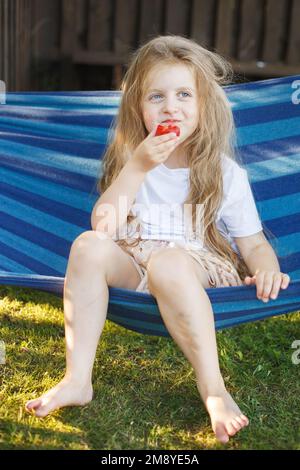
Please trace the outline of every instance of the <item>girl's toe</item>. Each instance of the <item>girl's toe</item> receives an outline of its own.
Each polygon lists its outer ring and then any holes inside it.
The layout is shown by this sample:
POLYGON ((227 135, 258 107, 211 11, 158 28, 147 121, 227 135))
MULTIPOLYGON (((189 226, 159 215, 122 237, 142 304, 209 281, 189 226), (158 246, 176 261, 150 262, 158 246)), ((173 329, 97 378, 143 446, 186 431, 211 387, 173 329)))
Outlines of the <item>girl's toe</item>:
POLYGON ((249 424, 249 420, 245 415, 241 414, 240 417, 244 421, 246 426, 250 425, 249 424))
POLYGON ((40 418, 42 418, 46 416, 46 415, 50 413, 49 412, 45 406, 43 407, 42 407, 36 411, 35 415, 40 418))
POLYGON ((36 412, 36 416, 42 418, 46 416, 54 410, 58 408, 59 408, 57 401, 54 399, 50 400, 45 400, 36 412))
POLYGON ((245 426, 245 422, 240 416, 236 416, 235 419, 240 425, 240 427, 244 427, 245 426))
POLYGON ((236 418, 233 418, 231 422, 236 431, 239 431, 240 430, 242 426, 236 418))
POLYGON ((221 423, 216 425, 215 432, 217 438, 220 442, 224 444, 228 442, 229 440, 229 438, 225 428, 224 425, 221 424, 221 423))
POLYGON ((235 435, 237 431, 233 425, 232 422, 229 422, 226 426, 226 428, 228 435, 233 436, 235 435))
POLYGON ((39 399, 34 399, 36 400, 32 400, 26 403, 25 408, 27 411, 31 411, 37 408, 41 405, 41 400, 39 399))

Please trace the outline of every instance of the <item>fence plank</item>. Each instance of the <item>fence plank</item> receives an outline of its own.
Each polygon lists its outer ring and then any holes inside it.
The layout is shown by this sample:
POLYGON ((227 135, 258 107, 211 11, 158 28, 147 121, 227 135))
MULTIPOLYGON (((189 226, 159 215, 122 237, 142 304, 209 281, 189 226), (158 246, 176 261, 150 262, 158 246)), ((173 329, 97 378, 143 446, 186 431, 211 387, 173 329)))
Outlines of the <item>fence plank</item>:
POLYGON ((77 88, 78 75, 76 74, 73 62, 73 56, 74 52, 78 46, 77 44, 76 27, 76 2, 73 0, 62 0, 62 10, 61 15, 62 19, 61 24, 61 34, 62 32, 61 41, 60 53, 61 75, 61 85, 63 89, 72 89, 73 87, 77 88))
POLYGON ((266 7, 266 13, 264 29, 264 40, 262 60, 265 62, 280 62, 282 59, 286 30, 286 25, 288 13, 288 2, 285 0, 267 0, 266 7))
POLYGON ((256 61, 241 62, 233 59, 231 63, 235 71, 243 75, 253 76, 262 78, 279 77, 292 75, 296 75, 300 74, 300 65, 284 65, 281 63, 265 63, 262 67, 258 65, 256 61))
POLYGON ((95 65, 115 65, 123 63, 127 63, 126 62, 128 58, 128 54, 117 54, 110 51, 89 51, 78 49, 74 52, 73 59, 74 63, 78 64, 95 65))
POLYGON ((219 53, 224 55, 233 57, 235 55, 236 39, 236 31, 238 16, 239 8, 239 2, 236 0, 229 0, 225 2, 219 2, 218 7, 216 14, 217 18, 216 25, 216 33, 215 48, 219 53))
POLYGON ((203 46, 211 49, 213 47, 214 43, 215 17, 216 4, 216 0, 212 0, 208 2, 205 0, 194 0, 192 7, 191 16, 190 33, 190 37, 199 44, 203 46))
POLYGON ((263 2, 260 0, 243 0, 242 5, 240 22, 241 26, 240 33, 240 37, 238 43, 238 60, 245 61, 258 60, 259 58, 262 41, 263 12, 263 2))
POLYGON ((169 33, 181 35, 188 36, 190 27, 190 23, 191 3, 189 0, 166 0, 165 25, 164 30, 166 35, 169 33))
MULTIPOLYGON (((115 54, 125 54, 129 56, 131 51, 137 48, 137 39, 139 6, 137 0, 128 0, 125 4, 123 0, 116 0, 115 7, 113 49, 115 54)), ((112 87, 115 89, 120 89, 121 84, 126 65, 121 63, 114 66, 112 87)))
MULTIPOLYGON (((19 5, 20 20, 18 26, 16 23, 13 31, 15 32, 14 36, 17 38, 17 43, 15 48, 15 57, 18 64, 18 69, 17 74, 15 67, 11 68, 12 73, 16 75, 15 80, 15 91, 22 91, 28 89, 30 74, 30 34, 30 15, 32 3, 27 0, 23 0, 19 5)), ((13 9, 11 13, 13 17, 11 23, 11 28, 14 22, 15 23, 17 18, 15 9, 13 9)), ((17 6, 18 1, 16 2, 12 2, 11 6, 17 6)), ((14 61, 11 61, 11 67, 14 61)))
POLYGON ((113 49, 117 54, 123 53, 127 53, 131 50, 136 48, 137 45, 136 40, 138 12, 138 0, 127 0, 126 3, 122 0, 116 0, 115 13, 114 35, 113 40, 113 49))
POLYGON ((53 0, 50 2, 47 0, 32 0, 31 5, 32 27, 31 26, 32 48, 32 55, 34 59, 46 59, 49 51, 60 46, 60 28, 61 6, 61 0, 53 0))
MULTIPOLYGON (((18 55, 18 49, 15 48, 16 36, 19 36, 19 31, 16 30, 15 19, 15 13, 16 1, 10 1, 8 5, 8 24, 5 26, 8 28, 9 38, 8 46, 9 58, 13 58, 9 62, 9 73, 11 84, 12 82, 13 89, 18 90, 19 86, 18 82, 21 82, 23 77, 16 77, 16 63, 18 60, 24 61, 24 58, 22 54, 18 55)), ((22 50, 23 44, 19 44, 20 49, 22 50)))
POLYGON ((4 81, 6 82, 7 90, 13 90, 13 85, 10 81, 9 68, 9 53, 8 49, 9 39, 9 30, 7 26, 8 22, 8 14, 9 0, 4 0, 4 52, 3 56, 4 60, 4 81))
POLYGON ((74 27, 76 19, 76 3, 74 3, 74 0, 62 0, 62 11, 61 34, 61 47, 63 55, 71 55, 73 50, 75 49, 76 43, 75 29, 74 27))
POLYGON ((82 48, 86 48, 87 44, 87 35, 88 13, 88 5, 87 0, 75 0, 76 2, 76 32, 75 32, 77 40, 77 46, 82 48))
POLYGON ((137 35, 137 43, 142 44, 151 38, 159 34, 162 34, 164 25, 163 24, 164 17, 163 4, 163 0, 151 0, 150 2, 147 0, 141 0, 140 2, 139 23, 137 35))
POLYGON ((4 63, 3 59, 4 55, 4 4, 3 0, 0 0, 0 80, 4 81, 4 63))
POLYGON ((89 3, 88 28, 88 37, 87 46, 89 50, 95 50, 104 51, 111 50, 112 46, 112 11, 113 3, 109 0, 90 0, 89 3))
POLYGON ((0 0, 0 80, 4 81, 6 86, 6 91, 23 91, 29 88, 30 74, 31 46, 30 42, 31 30, 31 10, 32 0, 0 0))
POLYGON ((293 0, 291 11, 291 15, 290 32, 289 41, 287 51, 287 55, 286 60, 287 64, 300 65, 300 30, 299 26, 300 10, 300 0, 293 0))

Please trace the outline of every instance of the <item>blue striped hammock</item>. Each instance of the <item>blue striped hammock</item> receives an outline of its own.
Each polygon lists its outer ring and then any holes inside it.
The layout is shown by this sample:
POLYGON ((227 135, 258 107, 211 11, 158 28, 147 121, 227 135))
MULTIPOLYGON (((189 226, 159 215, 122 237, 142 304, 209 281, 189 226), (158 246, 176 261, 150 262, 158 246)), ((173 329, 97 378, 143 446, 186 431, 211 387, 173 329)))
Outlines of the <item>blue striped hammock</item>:
MULTIPOLYGON (((81 232, 91 230, 90 219, 92 209, 98 197, 96 183, 101 174, 101 156, 105 148, 113 120, 117 113, 121 95, 120 91, 99 91, 95 92, 69 92, 7 93, 6 103, 0 106, 0 284, 33 288, 63 297, 64 280, 71 244, 81 232)), ((300 88, 296 88, 300 75, 284 78, 227 86, 225 90, 231 103, 237 128, 239 153, 248 174, 259 213, 265 228, 269 229, 275 238, 265 233, 278 256, 282 272, 290 274, 291 282, 287 290, 280 290, 278 298, 265 304, 256 298, 256 286, 241 286, 206 289, 214 311, 216 329, 296 311, 300 308, 300 106, 300 88)), ((107 319, 133 331, 158 336, 170 336, 164 324, 154 297, 149 294, 110 287, 107 319)))

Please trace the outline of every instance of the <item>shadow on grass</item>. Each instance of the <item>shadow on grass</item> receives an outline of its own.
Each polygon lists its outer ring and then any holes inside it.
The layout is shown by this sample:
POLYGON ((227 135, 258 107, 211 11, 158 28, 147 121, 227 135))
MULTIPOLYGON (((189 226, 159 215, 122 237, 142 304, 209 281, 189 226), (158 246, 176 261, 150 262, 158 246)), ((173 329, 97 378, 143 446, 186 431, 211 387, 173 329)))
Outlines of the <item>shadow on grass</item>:
POLYGON ((18 450, 36 449, 41 450, 56 450, 60 448, 66 448, 77 443, 78 445, 82 444, 82 435, 78 433, 69 431, 64 433, 63 431, 46 429, 45 427, 31 424, 25 424, 11 420, 2 419, 1 422, 0 431, 4 432, 6 439, 5 443, 0 443, 0 449, 5 450, 5 449, 18 450), (18 439, 22 439, 24 443, 15 444, 16 434, 18 439), (28 442, 34 440, 38 441, 36 444, 28 442), (56 442, 56 444, 50 444, 51 441, 56 442), (63 443, 65 447, 61 447, 63 443))
POLYGON ((15 286, 0 285, 0 298, 7 297, 9 301, 14 301, 17 299, 18 301, 29 302, 38 305, 48 304, 56 308, 63 308, 63 299, 57 295, 53 293, 43 291, 35 289, 15 286))

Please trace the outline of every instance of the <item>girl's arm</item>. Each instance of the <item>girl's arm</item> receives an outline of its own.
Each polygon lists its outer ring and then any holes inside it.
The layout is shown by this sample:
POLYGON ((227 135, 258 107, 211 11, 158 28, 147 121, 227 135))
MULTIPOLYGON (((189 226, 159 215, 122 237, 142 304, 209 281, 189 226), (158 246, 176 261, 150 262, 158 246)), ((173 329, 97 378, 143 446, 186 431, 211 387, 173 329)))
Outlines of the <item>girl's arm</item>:
POLYGON ((276 255, 272 247, 265 237, 262 231, 257 234, 247 237, 233 238, 248 268, 253 276, 251 277, 247 276, 244 282, 248 285, 255 284, 257 287, 257 297, 265 302, 268 302, 269 298, 276 299, 280 288, 284 289, 288 287, 290 280, 288 275, 280 271, 280 266, 276 255))
POLYGON ((127 216, 130 210, 139 189, 147 173, 159 164, 167 159, 178 143, 178 139, 176 133, 171 133, 155 136, 156 129, 155 126, 145 139, 140 143, 113 182, 100 197, 94 206, 91 217, 91 223, 92 229, 99 232, 99 236, 103 234, 110 237, 116 235, 118 228, 124 225, 127 220, 127 216))
POLYGON ((280 266, 276 255, 272 247, 268 241, 265 241, 257 245, 249 251, 245 258, 242 253, 241 253, 247 266, 253 276, 257 270, 257 269, 269 271, 280 272, 280 266))
POLYGON ((136 166, 133 160, 129 159, 126 163, 116 178, 113 182, 100 197, 97 201, 92 211, 91 218, 91 225, 93 230, 102 232, 110 237, 116 234, 117 229, 123 225, 127 220, 127 216, 133 203, 139 188, 143 181, 146 175, 146 173, 136 166))

